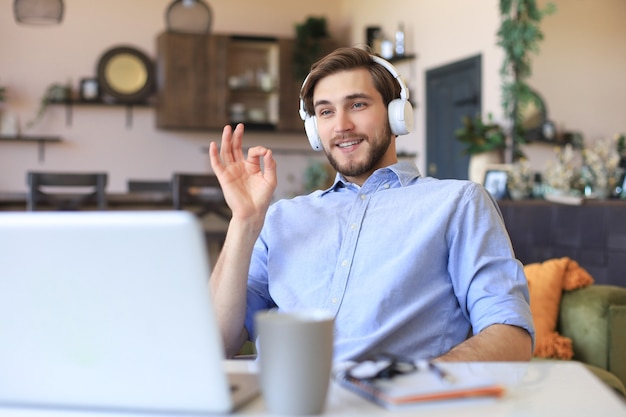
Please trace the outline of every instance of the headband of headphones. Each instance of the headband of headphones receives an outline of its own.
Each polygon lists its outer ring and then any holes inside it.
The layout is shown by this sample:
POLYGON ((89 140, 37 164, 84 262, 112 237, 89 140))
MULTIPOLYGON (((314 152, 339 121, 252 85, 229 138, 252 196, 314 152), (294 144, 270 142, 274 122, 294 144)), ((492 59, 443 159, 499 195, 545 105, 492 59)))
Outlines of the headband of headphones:
MULTIPOLYGON (((386 68, 389 73, 396 79, 401 89, 400 95, 400 99, 408 101, 410 97, 409 91, 395 67, 391 63, 380 57, 375 55, 370 55, 371 59, 375 62, 386 68)), ((299 113, 302 120, 304 120, 308 113, 306 112, 305 107, 304 100, 302 96, 302 90, 306 84, 310 76, 310 72, 305 78, 301 86, 300 103, 299 113)))
MULTIPOLYGON (((401 135, 408 134, 413 128, 413 109, 409 101, 409 91, 394 66, 384 59, 374 55, 370 55, 372 61, 384 67, 394 78, 398 83, 400 87, 400 98, 392 100, 388 106, 388 115, 391 132, 396 135, 401 135)), ((303 81, 300 94, 299 113, 301 118, 304 122, 305 131, 313 149, 318 151, 322 150, 321 139, 318 134, 316 117, 307 113, 303 96, 302 95, 302 90, 311 75, 309 73, 303 81)))

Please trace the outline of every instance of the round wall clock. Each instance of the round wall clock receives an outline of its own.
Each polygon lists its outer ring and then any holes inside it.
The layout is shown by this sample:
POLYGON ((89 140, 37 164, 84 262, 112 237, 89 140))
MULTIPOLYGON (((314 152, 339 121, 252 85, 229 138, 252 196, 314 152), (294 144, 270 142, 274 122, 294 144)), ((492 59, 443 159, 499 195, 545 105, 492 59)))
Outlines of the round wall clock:
POLYGON ((154 92, 154 67, 152 62, 149 57, 138 49, 128 46, 119 46, 110 49, 103 54, 98 63, 97 73, 98 83, 103 96, 111 96, 116 102, 132 103, 136 103, 144 101, 154 92))

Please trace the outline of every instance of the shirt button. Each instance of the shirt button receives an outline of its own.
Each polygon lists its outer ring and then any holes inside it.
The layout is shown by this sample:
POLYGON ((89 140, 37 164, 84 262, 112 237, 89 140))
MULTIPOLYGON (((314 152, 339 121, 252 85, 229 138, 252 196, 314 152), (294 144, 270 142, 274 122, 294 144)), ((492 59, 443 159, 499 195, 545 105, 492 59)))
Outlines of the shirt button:
POLYGON ((384 184, 384 188, 387 189, 391 188, 390 187, 390 185, 388 184, 384 184))
POLYGON ((357 225, 355 224, 351 224, 350 226, 351 230, 355 230, 357 227, 357 225))
POLYGON ((348 261, 347 260, 343 260, 345 261, 342 261, 341 265, 344 267, 348 265, 348 261))
POLYGON ((337 298, 333 298, 332 301, 333 304, 335 304, 339 301, 338 300, 337 298))
POLYGON ((365 200, 366 199, 366 195, 362 194, 360 196, 361 200, 365 200))

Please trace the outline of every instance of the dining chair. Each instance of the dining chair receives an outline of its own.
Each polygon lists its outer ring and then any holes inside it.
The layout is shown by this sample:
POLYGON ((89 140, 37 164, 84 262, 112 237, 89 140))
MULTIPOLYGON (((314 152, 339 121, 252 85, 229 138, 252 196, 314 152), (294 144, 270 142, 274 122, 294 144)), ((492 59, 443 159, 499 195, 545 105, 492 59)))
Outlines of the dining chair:
POLYGON ((106 189, 108 174, 103 172, 94 172, 90 173, 80 172, 38 172, 28 171, 27 176, 28 191, 27 200, 27 211, 35 211, 45 206, 50 207, 54 210, 67 211, 78 210, 91 203, 95 203, 98 210, 106 210, 107 206, 106 189), (58 190, 62 188, 73 188, 74 192, 63 192, 58 190))
POLYGON ((216 176, 211 174, 195 173, 186 173, 174 172, 172 179, 172 194, 174 209, 179 210, 185 209, 195 212, 198 217, 204 217, 210 213, 214 213, 223 220, 230 221, 231 214, 225 202, 223 194, 220 185, 216 176))
POLYGON ((217 228, 213 225, 209 226, 206 221, 208 216, 212 214, 227 222, 231 220, 231 213, 225 201, 220 185, 216 176, 211 174, 199 173, 187 173, 175 172, 172 176, 172 192, 173 206, 175 210, 188 210, 196 214, 197 217, 203 221, 205 237, 207 243, 217 243, 221 246, 225 240, 226 232, 226 228, 217 228))
POLYGON ((133 180, 131 179, 127 181, 127 188, 128 192, 160 192, 171 193, 171 181, 167 180, 133 180))

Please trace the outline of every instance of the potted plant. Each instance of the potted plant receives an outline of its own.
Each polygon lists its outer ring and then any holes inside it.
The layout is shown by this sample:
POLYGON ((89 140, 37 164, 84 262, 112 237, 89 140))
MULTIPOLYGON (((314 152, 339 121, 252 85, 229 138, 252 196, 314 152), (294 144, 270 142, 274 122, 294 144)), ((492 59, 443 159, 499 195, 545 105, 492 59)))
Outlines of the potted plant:
POLYGON ((491 112, 485 121, 480 114, 473 118, 466 116, 463 119, 463 126, 455 131, 455 135, 457 139, 466 145, 463 153, 470 156, 468 175, 469 179, 475 182, 482 183, 486 169, 489 164, 497 164, 503 162, 503 153, 506 148, 506 136, 503 127, 493 121, 491 112))
POLYGON ((582 190, 585 196, 594 196, 600 199, 604 199, 612 197, 619 182, 622 176, 623 170, 620 166, 620 162, 621 156, 618 148, 612 140, 596 140, 590 145, 583 148, 582 153, 581 182, 582 190))
POLYGON ((18 134, 18 127, 17 116, 10 112, 4 112, 3 104, 7 99, 7 88, 3 86, 0 86, 0 136, 11 137, 16 137, 18 134))
POLYGON ((513 161, 523 156, 518 145, 525 143, 524 133, 521 123, 524 110, 533 103, 538 106, 543 103, 535 103, 538 98, 526 81, 532 73, 530 54, 538 52, 538 44, 543 38, 543 34, 540 28, 540 23, 543 17, 554 12, 556 8, 553 3, 548 3, 544 9, 539 9, 536 0, 500 0, 499 9, 502 20, 500 27, 497 33, 498 43, 504 50, 504 58, 500 72, 503 78, 502 91, 502 104, 505 116, 511 123, 512 148, 511 157, 513 161))
POLYGON ((32 127, 38 123, 44 115, 45 111, 50 103, 61 103, 66 102, 70 99, 71 93, 71 86, 58 83, 53 83, 47 87, 40 101, 38 110, 34 118, 26 123, 26 127, 28 128, 32 127))
POLYGON ((308 17, 304 22, 295 25, 296 33, 295 44, 293 54, 293 69, 296 80, 302 80, 306 77, 310 70, 311 65, 325 53, 327 48, 324 42, 329 40, 330 36, 328 31, 326 18, 322 17, 308 17))
POLYGON ((474 119, 467 116, 463 117, 463 126, 455 131, 455 135, 459 141, 467 145, 463 153, 470 155, 493 151, 502 152, 506 146, 506 137, 503 128, 498 124, 493 121, 491 112, 485 122, 479 114, 474 119))
POLYGON ((619 166, 623 169, 626 169, 626 134, 621 133, 623 134, 616 134, 615 137, 616 145, 616 149, 620 157, 620 162, 619 166))
POLYGON ((331 166, 326 161, 311 161, 304 171, 304 190, 308 193, 316 190, 328 188, 332 184, 334 177, 334 172, 331 166))
POLYGON ((521 200, 530 197, 534 184, 534 174, 527 159, 521 158, 511 165, 509 172, 508 185, 507 183, 509 194, 513 200, 521 200))

